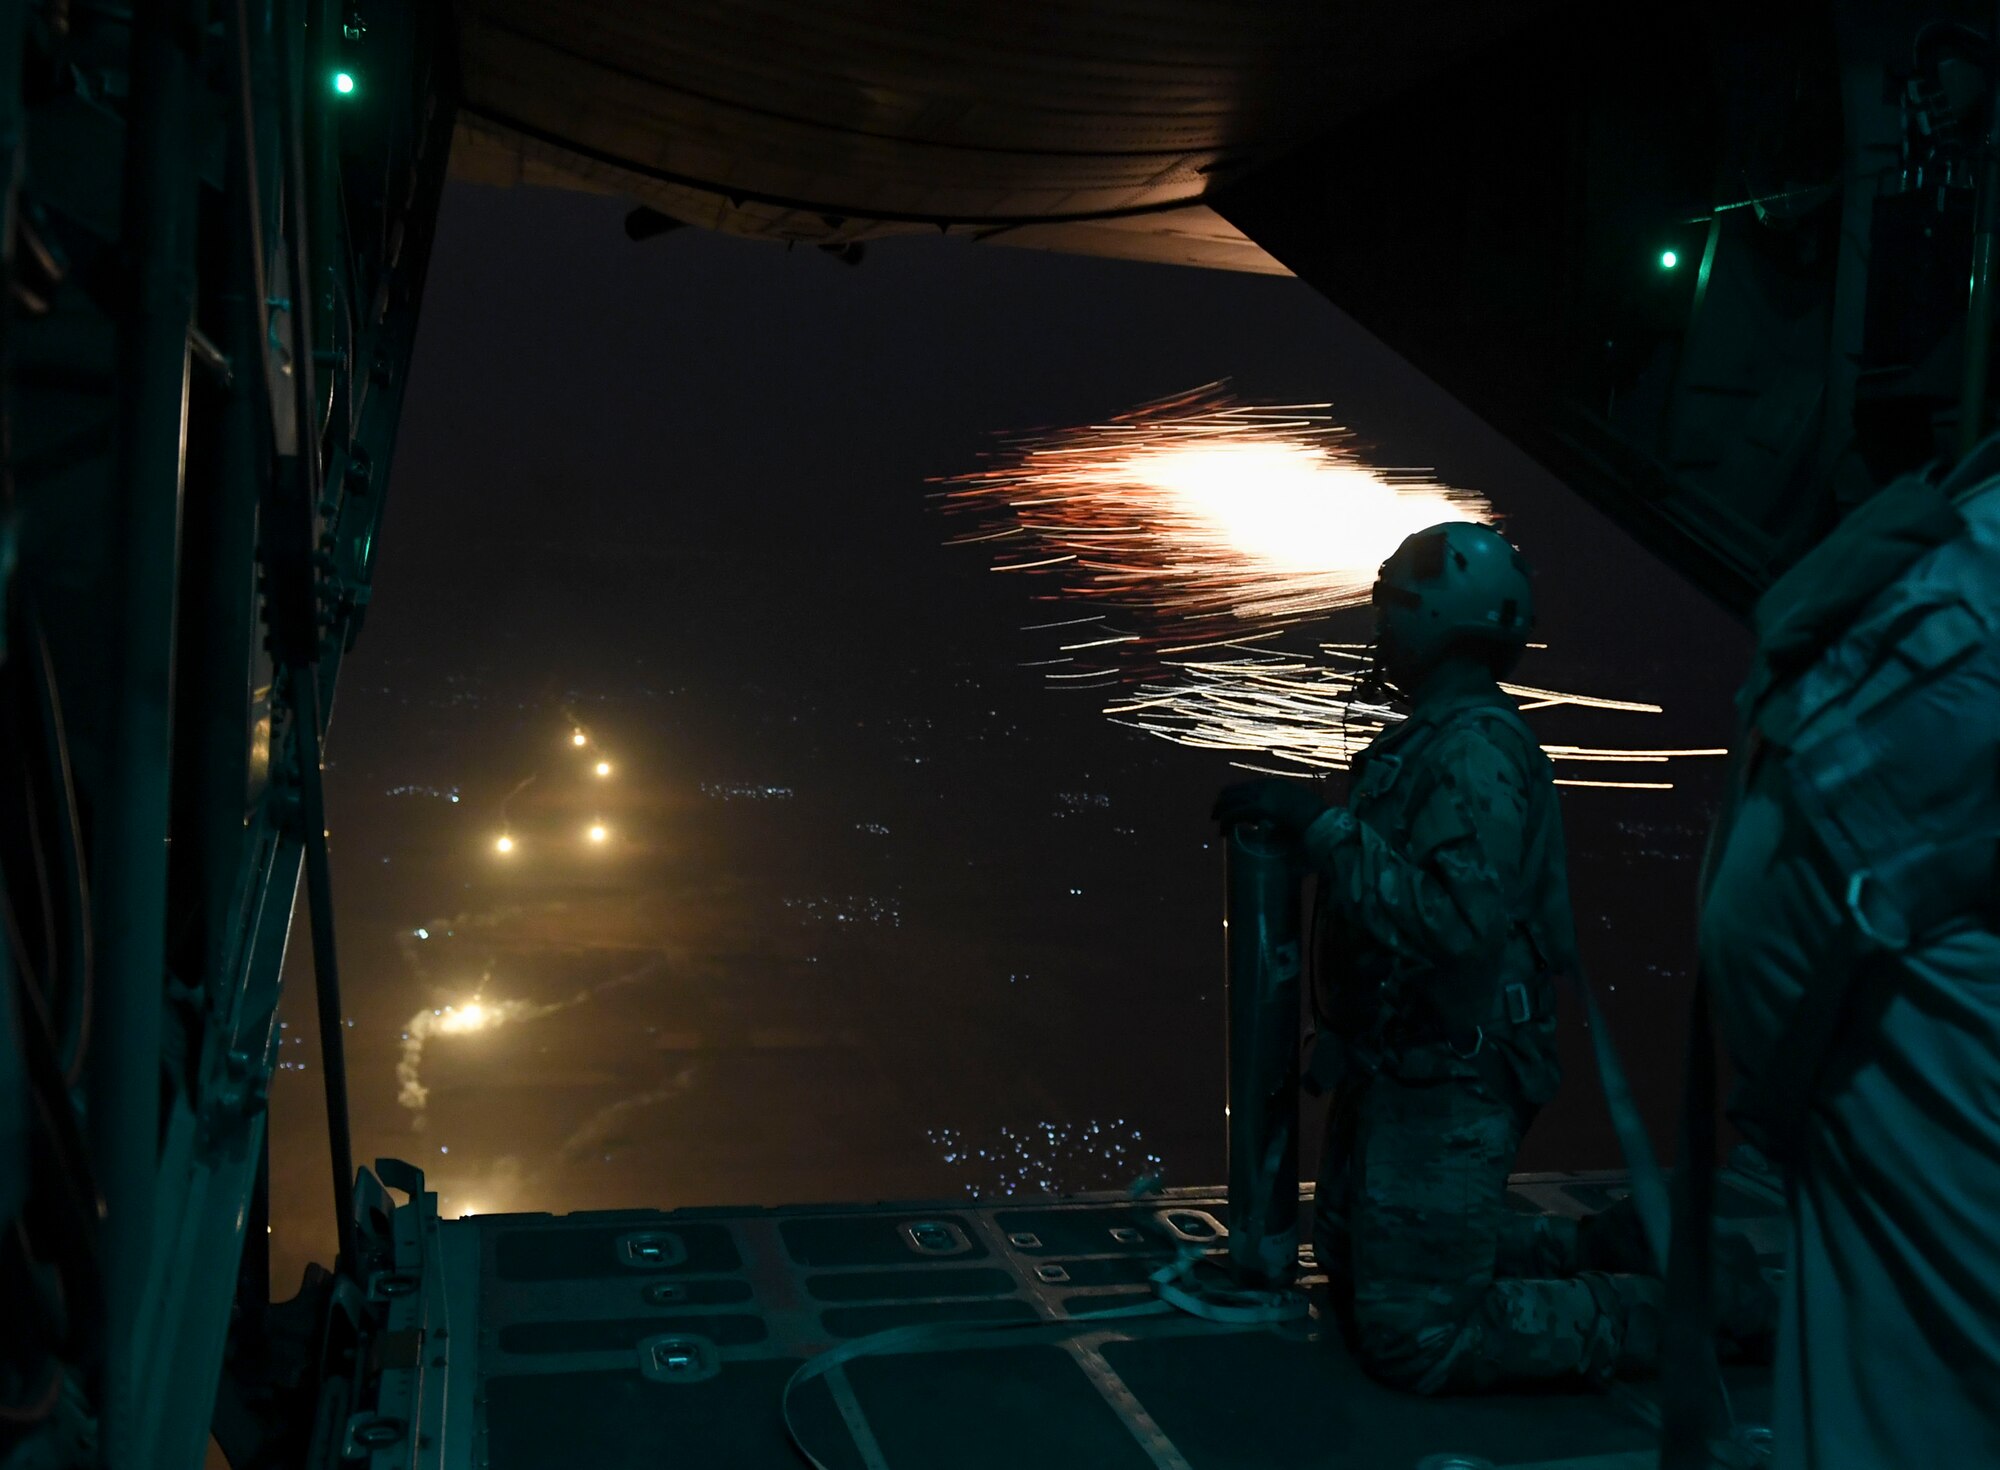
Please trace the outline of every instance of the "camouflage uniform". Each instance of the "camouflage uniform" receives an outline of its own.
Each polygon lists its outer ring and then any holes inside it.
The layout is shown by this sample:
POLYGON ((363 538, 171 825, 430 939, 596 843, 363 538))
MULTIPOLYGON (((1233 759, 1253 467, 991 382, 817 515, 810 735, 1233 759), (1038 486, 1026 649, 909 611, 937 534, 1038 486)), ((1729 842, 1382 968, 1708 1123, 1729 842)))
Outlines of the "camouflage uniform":
POLYGON ((1547 759, 1501 694, 1492 687, 1433 702, 1379 737, 1357 761, 1349 808, 1308 828, 1304 848, 1319 881, 1317 945, 1324 971, 1322 1028, 1337 1035, 1346 1066, 1332 1102, 1314 1235, 1360 1360, 1384 1381, 1425 1393, 1479 1390, 1530 1380, 1601 1378, 1649 1363, 1657 1349, 1658 1281, 1579 1270, 1576 1225, 1514 1211, 1505 1184, 1525 1129, 1559 1084, 1552 971, 1567 964, 1574 947, 1559 811, 1547 759))

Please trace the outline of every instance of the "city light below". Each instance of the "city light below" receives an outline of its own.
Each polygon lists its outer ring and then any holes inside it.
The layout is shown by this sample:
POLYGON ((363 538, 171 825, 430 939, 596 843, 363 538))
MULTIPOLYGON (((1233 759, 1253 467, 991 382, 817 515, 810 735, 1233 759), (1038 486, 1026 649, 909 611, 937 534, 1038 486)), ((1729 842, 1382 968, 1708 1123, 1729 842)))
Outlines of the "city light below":
POLYGON ((572 739, 572 745, 581 748, 588 744, 588 738, 586 734, 583 730, 579 729, 573 732, 572 739))
POLYGON ((514 850, 515 844, 511 836, 502 834, 495 842, 495 850, 502 855, 510 854, 514 850))
POLYGON ((603 824, 599 823, 591 826, 588 830, 587 836, 592 843, 602 843, 607 839, 608 833, 607 829, 603 824))
POLYGON ((609 762, 603 761, 599 761, 595 767, 595 774, 600 777, 607 777, 611 774, 612 768, 609 762))

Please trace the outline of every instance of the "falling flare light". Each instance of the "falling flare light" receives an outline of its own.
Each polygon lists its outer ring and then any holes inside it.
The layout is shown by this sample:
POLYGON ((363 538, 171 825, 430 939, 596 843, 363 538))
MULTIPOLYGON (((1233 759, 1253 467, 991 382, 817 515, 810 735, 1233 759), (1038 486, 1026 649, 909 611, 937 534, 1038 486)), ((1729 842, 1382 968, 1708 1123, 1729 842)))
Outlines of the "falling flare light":
POLYGON ((479 1000, 474 1000, 461 1007, 446 1007, 434 1030, 444 1034, 460 1034, 481 1029, 494 1019, 479 1000))
POLYGON ((576 747, 584 747, 588 742, 588 738, 585 732, 580 729, 573 731, 572 740, 572 744, 576 747))
POLYGON ((595 774, 600 778, 610 776, 612 768, 609 762, 605 761, 599 761, 595 767, 595 774))
POLYGON ((339 71, 334 74, 333 81, 333 88, 339 95, 351 95, 356 89, 356 81, 352 74, 346 71, 339 71))
POLYGON ((502 855, 512 854, 516 844, 510 835, 503 834, 495 840, 495 851, 502 855))
POLYGON ((589 840, 594 843, 602 843, 606 841, 608 834, 607 828, 601 823, 596 823, 589 828, 587 834, 589 840))

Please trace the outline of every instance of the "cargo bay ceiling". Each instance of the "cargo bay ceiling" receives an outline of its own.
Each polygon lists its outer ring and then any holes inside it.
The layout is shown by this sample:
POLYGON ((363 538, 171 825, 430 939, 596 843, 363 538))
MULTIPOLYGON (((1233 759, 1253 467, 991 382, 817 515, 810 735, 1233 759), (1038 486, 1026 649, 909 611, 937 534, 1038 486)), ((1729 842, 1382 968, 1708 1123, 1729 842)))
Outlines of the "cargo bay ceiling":
POLYGON ((1635 7, 1513 0, 709 0, 685 4, 464 0, 459 11, 462 96, 453 165, 460 178, 594 190, 631 200, 635 240, 689 225, 857 255, 867 239, 925 233, 1141 261, 1301 276, 1529 451, 1700 586, 1739 612, 1881 469, 1853 454, 1858 379, 1893 397, 1915 365, 1862 361, 1867 246, 1877 179, 1857 189, 1853 159, 1900 144, 1883 70, 1950 7, 1899 0, 1635 7))
POLYGON ((1394 94, 1450 58, 1471 53, 1530 13, 1520 0, 1445 0, 1420 6, 1272 0, 713 0, 676 4, 583 0, 468 0, 461 10, 463 104, 454 166, 464 178, 544 183, 616 192, 680 222, 756 237, 836 245, 894 233, 941 230, 1081 253, 1274 273, 1285 270, 1202 202, 1213 186, 1310 140, 1338 116, 1394 94), (1424 44, 1406 39, 1417 11, 1424 44))

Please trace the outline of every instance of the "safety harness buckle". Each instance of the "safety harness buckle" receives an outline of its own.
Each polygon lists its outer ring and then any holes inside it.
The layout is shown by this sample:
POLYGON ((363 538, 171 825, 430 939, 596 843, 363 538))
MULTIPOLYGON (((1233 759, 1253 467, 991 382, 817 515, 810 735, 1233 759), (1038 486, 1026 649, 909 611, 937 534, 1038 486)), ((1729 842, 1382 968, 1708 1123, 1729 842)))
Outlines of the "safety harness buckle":
POLYGON ((1533 1017, 1532 1001, 1527 985, 1518 981, 1504 986, 1503 993, 1507 1018, 1515 1026, 1526 1025, 1533 1017))

